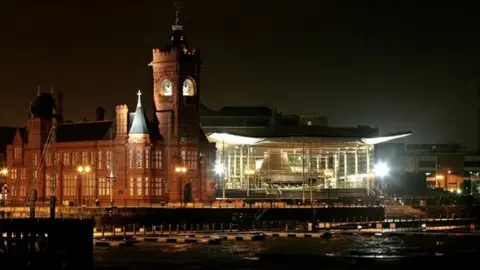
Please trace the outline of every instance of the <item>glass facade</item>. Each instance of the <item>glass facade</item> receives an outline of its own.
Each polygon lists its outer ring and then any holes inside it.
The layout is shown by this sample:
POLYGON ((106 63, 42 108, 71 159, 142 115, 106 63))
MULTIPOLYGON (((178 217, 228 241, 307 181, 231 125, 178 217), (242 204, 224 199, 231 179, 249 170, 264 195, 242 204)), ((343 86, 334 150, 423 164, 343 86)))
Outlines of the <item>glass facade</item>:
POLYGON ((287 193, 295 193, 316 192, 329 189, 367 189, 369 177, 371 177, 371 146, 356 140, 340 140, 320 138, 301 138, 284 138, 264 139, 257 141, 243 141, 239 138, 229 138, 223 141, 219 138, 211 139, 216 142, 217 152, 215 170, 217 182, 217 189, 226 190, 246 190, 250 193, 260 192, 267 194, 276 194, 283 197, 287 193))

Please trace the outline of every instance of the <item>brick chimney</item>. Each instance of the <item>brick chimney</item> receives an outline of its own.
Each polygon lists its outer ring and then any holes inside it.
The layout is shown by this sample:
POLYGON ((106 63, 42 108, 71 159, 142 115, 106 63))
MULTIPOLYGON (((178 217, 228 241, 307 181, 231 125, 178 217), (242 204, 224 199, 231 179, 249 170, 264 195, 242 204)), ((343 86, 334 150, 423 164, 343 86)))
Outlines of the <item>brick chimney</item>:
POLYGON ((97 106, 96 113, 96 121, 104 121, 105 119, 105 109, 103 107, 99 106, 98 108, 97 106))

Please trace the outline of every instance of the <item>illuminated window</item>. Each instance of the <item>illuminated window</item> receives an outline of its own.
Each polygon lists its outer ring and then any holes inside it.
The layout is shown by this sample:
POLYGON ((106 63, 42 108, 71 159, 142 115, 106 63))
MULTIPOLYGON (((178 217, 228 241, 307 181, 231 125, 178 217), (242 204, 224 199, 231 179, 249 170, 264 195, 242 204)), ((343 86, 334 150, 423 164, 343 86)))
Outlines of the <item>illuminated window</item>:
POLYGON ((129 182, 129 192, 130 196, 134 196, 135 195, 134 192, 135 183, 134 181, 134 177, 130 177, 129 182))
POLYGON ((97 164, 98 169, 102 169, 102 153, 103 155, 102 151, 98 151, 98 166, 97 164))
POLYGON ((58 185, 59 181, 58 176, 57 174, 55 178, 54 179, 54 175, 47 174, 45 177, 45 183, 48 197, 54 194, 58 185), (53 183, 53 187, 52 185, 53 183))
POLYGON ((134 168, 134 154, 133 149, 130 149, 129 152, 129 168, 134 168))
POLYGON ((90 164, 93 166, 95 166, 96 160, 96 153, 97 152, 94 151, 90 152, 90 164))
POLYGON ((88 164, 88 152, 82 152, 82 164, 88 164))
POLYGON ((197 151, 193 150, 188 150, 190 151, 187 151, 186 163, 185 163, 187 168, 189 169, 193 169, 193 170, 197 169, 197 151))
POLYGON ((12 169, 11 172, 11 179, 13 180, 17 179, 17 175, 18 177, 17 173, 17 169, 12 169))
POLYGON ((99 183, 99 187, 98 194, 100 196, 108 196, 110 195, 111 187, 108 179, 106 178, 100 178, 98 179, 99 183))
POLYGON ((143 158, 143 151, 141 149, 137 149, 136 158, 136 168, 142 168, 143 158))
POLYGON ((77 165, 77 164, 79 160, 79 153, 77 152, 73 152, 72 155, 72 160, 71 164, 73 165, 77 165))
POLYGON ((66 165, 70 165, 70 153, 66 152, 64 152, 63 155, 63 164, 66 165))
POLYGON ((182 150, 181 153, 181 159, 183 164, 185 164, 186 160, 186 150, 182 150))
POLYGON ((155 196, 161 196, 162 194, 162 178, 158 177, 152 179, 152 195, 155 196))
POLYGON ((106 166, 108 170, 111 170, 112 166, 112 151, 110 150, 108 151, 106 151, 106 166))
POLYGON ((64 196, 74 196, 76 195, 77 181, 77 180, 74 175, 69 175, 65 174, 64 176, 63 183, 64 187, 63 188, 64 196))
POLYGON ((85 174, 81 176, 82 186, 82 196, 94 196, 95 194, 95 178, 93 174, 85 174))
POLYGON ((161 169, 163 168, 162 159, 162 151, 160 150, 155 150, 153 153, 153 168, 156 169, 161 169))
POLYGON ((143 194, 142 190, 143 192, 142 185, 142 177, 137 177, 137 184, 136 182, 137 187, 136 185, 137 190, 137 194, 135 195, 140 196, 143 194))
POLYGON ((144 195, 148 196, 149 194, 149 178, 147 177, 145 177, 145 191, 144 195))
POLYGON ((150 161, 149 151, 147 148, 145 151, 145 168, 147 168, 148 170, 150 161))
POLYGON ((22 157, 22 149, 19 147, 15 147, 14 152, 14 159, 21 159, 22 157))

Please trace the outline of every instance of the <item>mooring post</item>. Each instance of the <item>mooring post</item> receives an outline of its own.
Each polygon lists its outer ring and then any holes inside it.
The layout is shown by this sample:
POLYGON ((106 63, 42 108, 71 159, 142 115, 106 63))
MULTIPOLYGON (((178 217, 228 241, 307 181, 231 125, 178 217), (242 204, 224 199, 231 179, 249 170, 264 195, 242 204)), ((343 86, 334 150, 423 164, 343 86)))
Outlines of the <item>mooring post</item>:
POLYGON ((124 225, 122 229, 125 237, 127 234, 126 226, 124 225))
POLYGON ((132 225, 133 229, 133 235, 136 236, 136 225, 134 224, 132 225))
POLYGON ((215 223, 212 223, 212 231, 215 231, 215 223))
POLYGON ((222 221, 221 226, 221 231, 224 232, 224 225, 222 221))
POLYGON ((199 228, 199 224, 197 222, 197 226, 196 231, 199 232, 200 231, 199 228))
POLYGON ((146 226, 144 225, 143 228, 143 232, 145 236, 146 234, 146 226))
POLYGON ((105 235, 105 225, 102 225, 101 228, 101 234, 103 238, 105 235))
POLYGON ((232 223, 230 222, 229 225, 229 229, 231 233, 232 231, 232 223))
POLYGON ((178 223, 176 226, 176 234, 179 234, 179 228, 180 228, 178 223))
POLYGON ((156 229, 155 225, 152 225, 152 228, 151 232, 152 230, 152 235, 155 235, 155 231, 156 229))
POLYGON ((193 224, 191 224, 190 229, 191 233, 192 232, 194 231, 194 227, 193 224))
POLYGON ((187 232, 187 224, 185 222, 184 227, 184 232, 187 232))
POLYGON ((171 224, 169 224, 168 227, 168 234, 171 234, 171 224))

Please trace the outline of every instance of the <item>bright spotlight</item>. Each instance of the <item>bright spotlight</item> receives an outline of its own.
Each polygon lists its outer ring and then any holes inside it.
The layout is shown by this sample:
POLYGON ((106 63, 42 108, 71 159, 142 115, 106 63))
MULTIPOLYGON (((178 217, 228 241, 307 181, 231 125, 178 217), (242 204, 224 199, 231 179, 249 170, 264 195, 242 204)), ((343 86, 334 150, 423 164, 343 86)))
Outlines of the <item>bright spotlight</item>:
POLYGON ((390 170, 387 165, 386 163, 379 163, 376 165, 375 166, 373 171, 376 176, 383 177, 387 176, 390 170))
POLYGON ((224 172, 224 166, 221 164, 216 164, 214 169, 216 174, 218 175, 222 175, 224 172))

